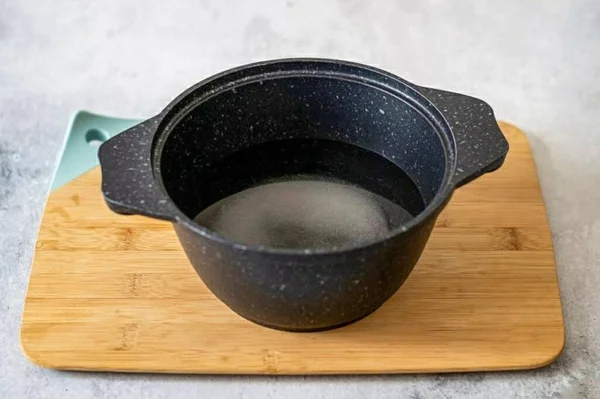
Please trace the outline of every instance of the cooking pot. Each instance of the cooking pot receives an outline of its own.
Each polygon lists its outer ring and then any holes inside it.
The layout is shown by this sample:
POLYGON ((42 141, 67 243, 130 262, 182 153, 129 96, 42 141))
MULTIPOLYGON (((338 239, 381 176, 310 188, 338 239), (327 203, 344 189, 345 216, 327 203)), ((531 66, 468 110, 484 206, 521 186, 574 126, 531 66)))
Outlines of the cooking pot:
MULTIPOLYGON (((316 59, 285 59, 252 64, 226 71, 192 86, 173 101, 159 114, 105 142, 98 150, 102 171, 102 192, 109 207, 117 213, 143 215, 171 222, 190 262, 207 287, 232 310, 250 321, 272 328, 293 331, 318 331, 347 325, 372 313, 397 291, 417 263, 437 218, 457 187, 500 167, 508 150, 508 144, 499 128, 489 105, 473 97, 415 85, 391 74, 368 66, 343 61, 316 59), (220 170, 217 166, 222 159, 256 146, 288 142, 296 139, 320 139, 351 146, 385 158, 389 164, 406 174, 420 195, 420 205, 409 198, 402 205, 412 213, 411 217, 378 237, 345 245, 309 248, 281 248, 244 243, 227 238, 193 221, 199 212, 226 196, 276 178, 278 167, 286 162, 287 156, 250 158, 249 165, 220 170), (245 172, 251 164, 266 165, 258 177, 245 172)), ((389 167, 370 172, 368 158, 351 156, 338 160, 334 151, 318 151, 311 153, 309 148, 300 161, 336 178, 360 177, 351 182, 377 192, 393 201, 402 202, 405 185, 396 182, 389 167)))

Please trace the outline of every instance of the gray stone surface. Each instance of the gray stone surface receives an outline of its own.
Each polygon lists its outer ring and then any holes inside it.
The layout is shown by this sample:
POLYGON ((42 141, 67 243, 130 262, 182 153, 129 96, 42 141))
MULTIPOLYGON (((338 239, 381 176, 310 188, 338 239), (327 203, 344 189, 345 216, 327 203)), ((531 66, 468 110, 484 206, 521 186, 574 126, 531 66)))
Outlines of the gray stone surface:
POLYGON ((596 1, 427 1, 417 2, 350 0, 177 1, 173 2, 0 0, 0 397, 21 398, 143 397, 148 398, 216 396, 254 397, 397 398, 548 398, 555 397, 600 398, 600 254, 600 34, 600 3, 596 1), (376 65, 418 83, 473 94, 490 102, 499 117, 522 126, 531 137, 553 233, 567 330, 567 348, 556 364, 542 370, 526 372, 416 376, 329 377, 234 377, 135 375, 55 372, 31 365, 21 353, 18 338, 23 299, 42 210, 70 114, 79 107, 122 116, 148 116, 159 111, 172 97, 194 82, 220 70, 251 61, 287 56, 319 56, 348 59, 376 65))

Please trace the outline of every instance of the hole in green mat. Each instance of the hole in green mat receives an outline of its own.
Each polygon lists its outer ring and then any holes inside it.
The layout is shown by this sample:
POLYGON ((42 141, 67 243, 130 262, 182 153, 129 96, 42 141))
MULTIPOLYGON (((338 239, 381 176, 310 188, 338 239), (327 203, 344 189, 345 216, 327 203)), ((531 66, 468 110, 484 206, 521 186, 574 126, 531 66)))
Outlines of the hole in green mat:
POLYGON ((85 139, 88 145, 92 147, 97 148, 105 141, 109 139, 109 135, 105 131, 94 128, 87 130, 85 135, 85 139))

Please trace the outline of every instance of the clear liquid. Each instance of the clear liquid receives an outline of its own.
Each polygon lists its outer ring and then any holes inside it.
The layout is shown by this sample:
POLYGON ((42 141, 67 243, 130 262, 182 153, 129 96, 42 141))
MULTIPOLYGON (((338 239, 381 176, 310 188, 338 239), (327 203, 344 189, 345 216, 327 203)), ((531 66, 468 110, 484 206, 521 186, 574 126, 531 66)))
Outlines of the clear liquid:
POLYGON ((402 207, 383 197, 359 187, 322 178, 291 177, 289 180, 270 183, 247 189, 227 197, 206 208, 195 218, 196 222, 225 238, 248 245, 293 249, 306 249, 329 248, 348 246, 384 237, 393 227, 404 223, 414 217, 402 207))
POLYGON ((373 152, 344 142, 310 138, 300 138, 268 142, 237 151, 210 165, 199 174, 197 191, 200 204, 192 214, 197 223, 215 232, 222 237, 245 245, 308 250, 351 246, 380 238, 412 219, 425 208, 419 191, 413 182, 395 163, 373 152))

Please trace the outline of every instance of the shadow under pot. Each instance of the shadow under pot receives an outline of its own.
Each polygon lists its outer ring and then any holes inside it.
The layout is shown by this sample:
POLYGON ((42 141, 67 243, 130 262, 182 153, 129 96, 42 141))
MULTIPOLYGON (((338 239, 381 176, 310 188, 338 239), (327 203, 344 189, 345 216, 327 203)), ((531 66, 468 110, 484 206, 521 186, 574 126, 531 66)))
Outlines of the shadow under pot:
POLYGON ((417 86, 373 67, 340 61, 312 59, 288 59, 252 64, 221 73, 188 89, 156 116, 103 143, 99 152, 102 169, 102 190, 109 207, 117 213, 142 215, 171 221, 187 257, 208 288, 232 310, 248 320, 272 328, 293 331, 316 331, 339 327, 361 319, 376 310, 399 289, 419 259, 437 217, 457 187, 501 166, 509 148, 487 103, 468 96, 417 86))

